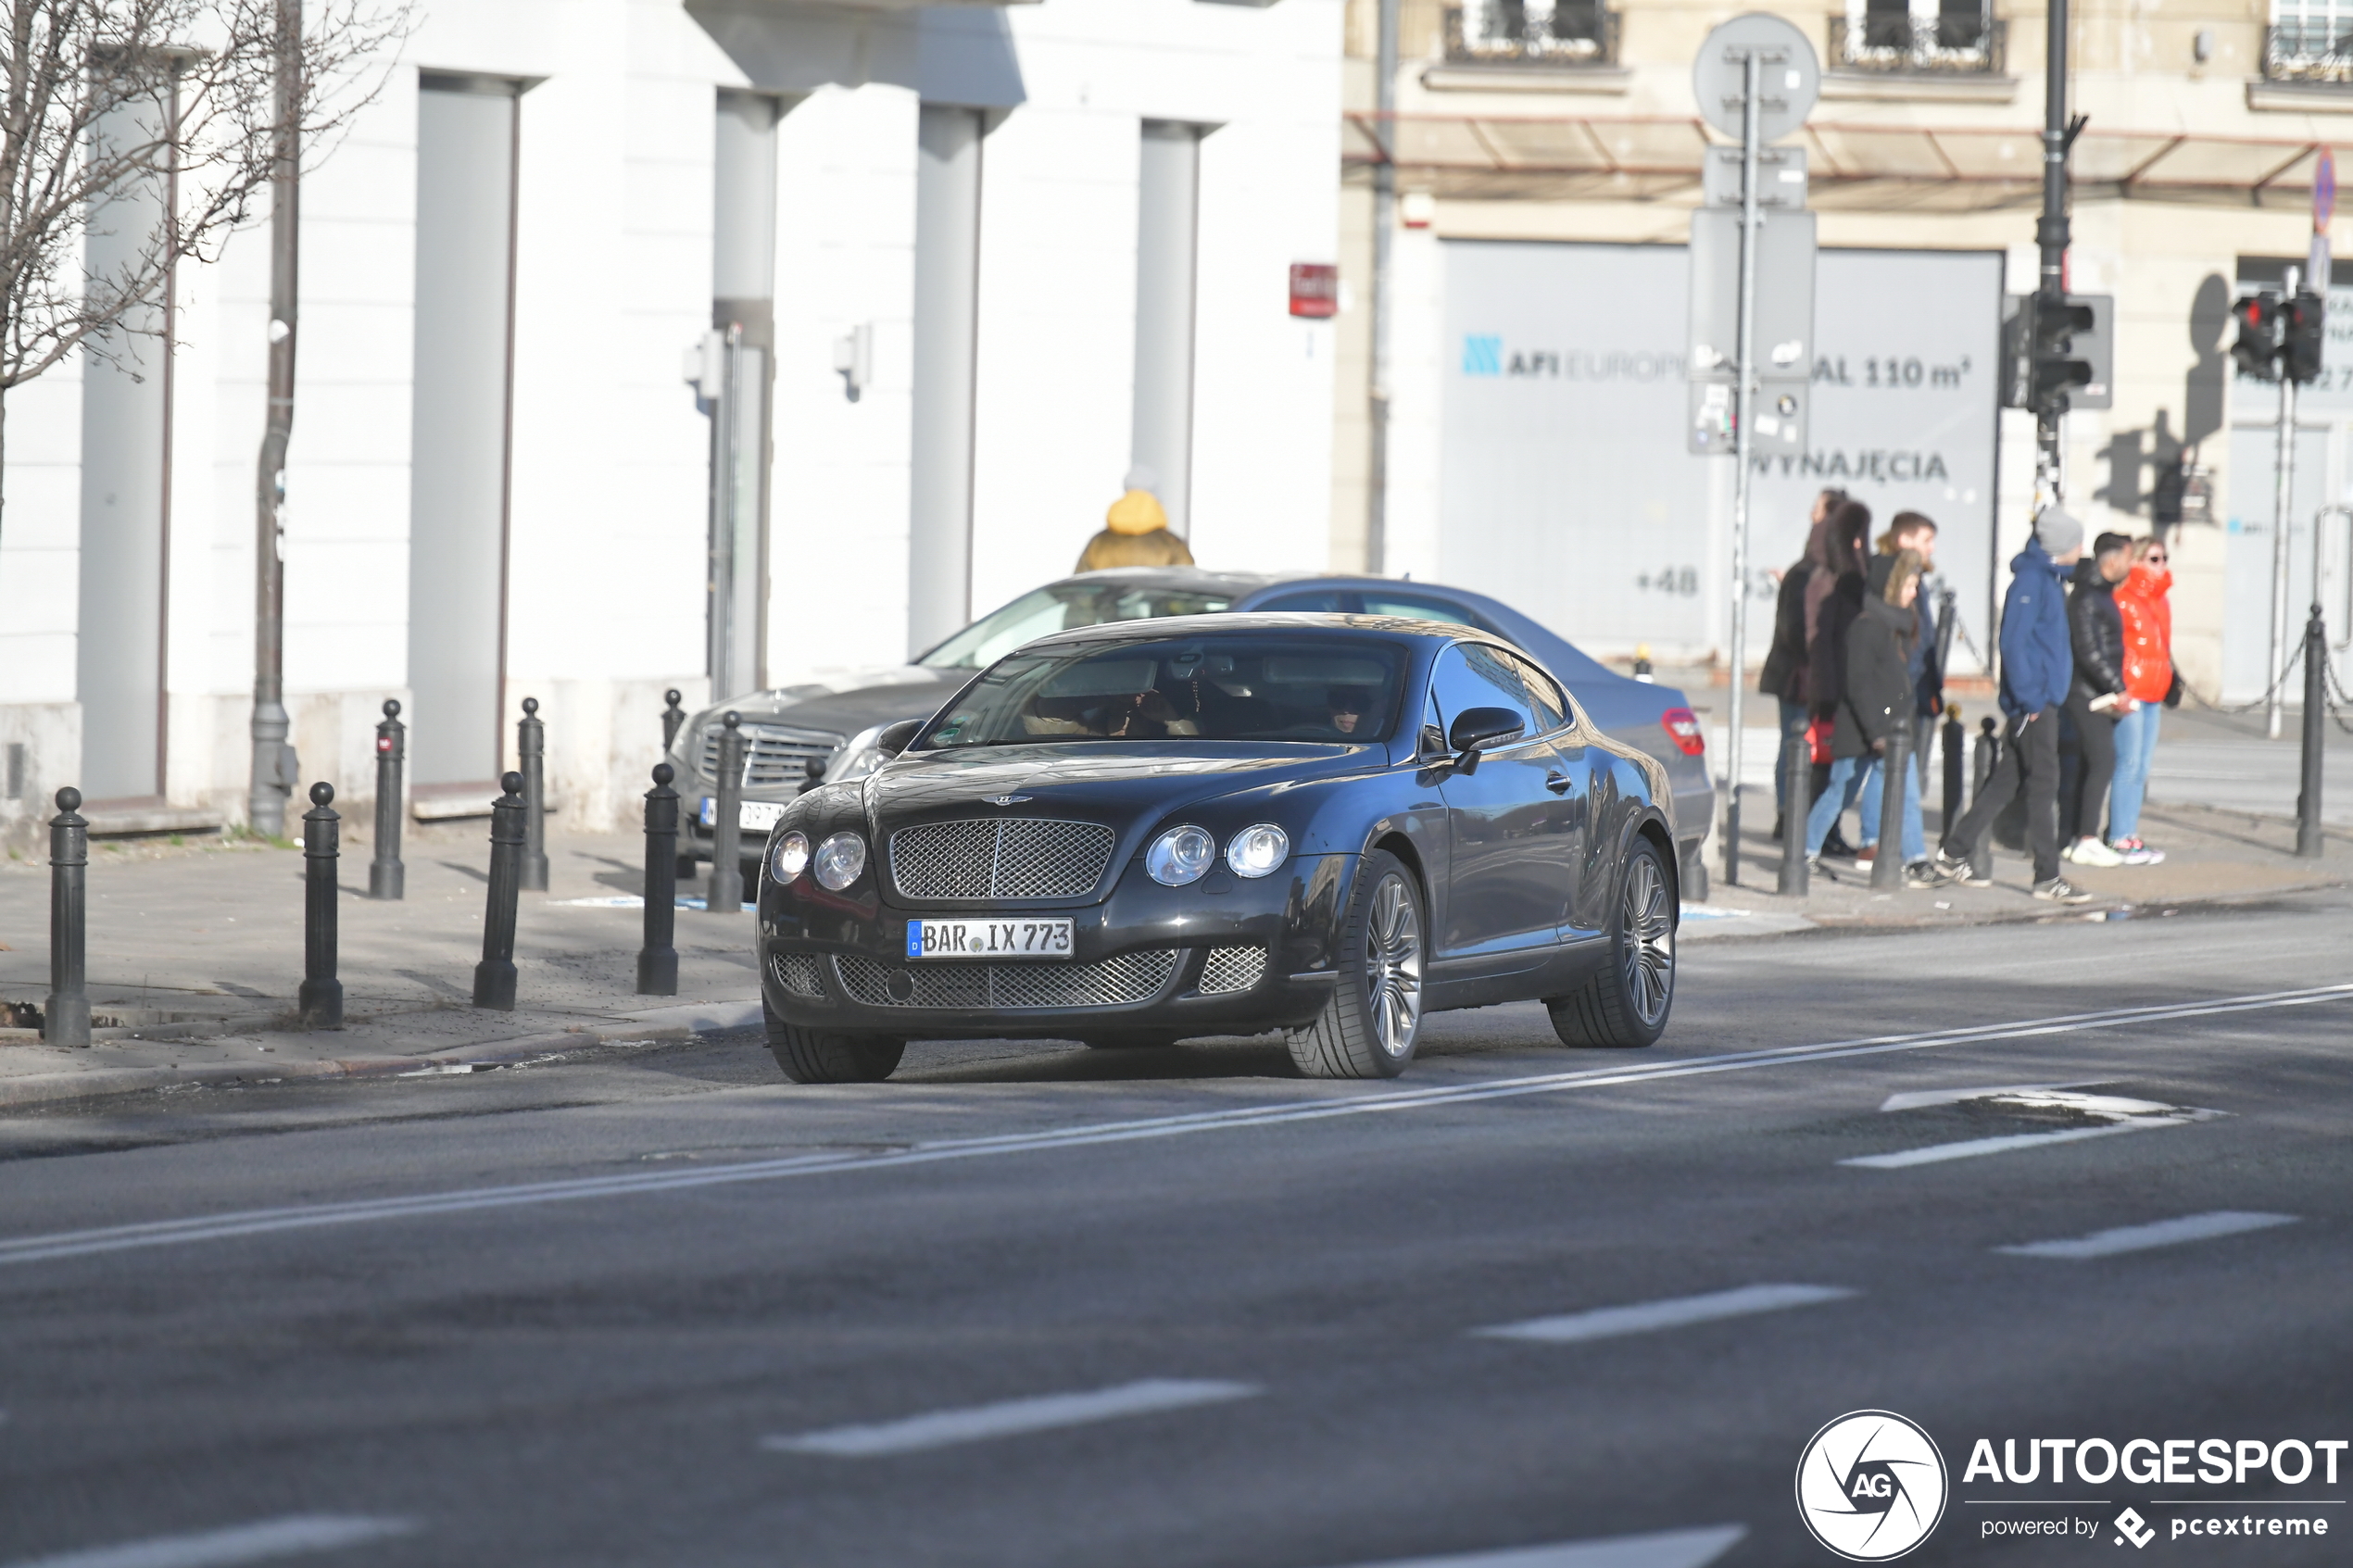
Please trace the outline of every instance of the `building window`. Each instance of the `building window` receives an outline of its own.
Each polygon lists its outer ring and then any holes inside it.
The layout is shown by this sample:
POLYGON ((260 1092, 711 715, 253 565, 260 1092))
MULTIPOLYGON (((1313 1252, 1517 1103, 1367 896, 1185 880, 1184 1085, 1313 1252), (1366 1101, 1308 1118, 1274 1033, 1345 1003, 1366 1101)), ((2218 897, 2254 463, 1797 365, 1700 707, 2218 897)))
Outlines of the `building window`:
POLYGON ((2263 73, 2271 80, 2353 82, 2353 0, 2274 0, 2272 21, 2267 31, 2263 73))
POLYGON ((1936 75, 1999 75, 2003 68, 2004 22, 1992 15, 1988 0, 1856 0, 1844 14, 1830 18, 1829 62, 1832 69, 1861 72, 1936 75))
POLYGON ((1448 63, 1565 66, 1612 65, 1617 60, 1618 13, 1595 0, 1461 0, 1446 7, 1448 63))

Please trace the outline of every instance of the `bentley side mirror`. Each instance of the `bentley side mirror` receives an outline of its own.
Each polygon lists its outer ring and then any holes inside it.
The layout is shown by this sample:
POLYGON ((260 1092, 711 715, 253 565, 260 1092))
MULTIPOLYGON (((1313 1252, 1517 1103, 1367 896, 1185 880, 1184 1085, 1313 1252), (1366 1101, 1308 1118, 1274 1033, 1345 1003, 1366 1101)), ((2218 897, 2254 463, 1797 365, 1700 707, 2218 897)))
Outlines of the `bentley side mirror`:
POLYGON ((882 729, 875 743, 878 752, 885 757, 897 757, 903 752, 926 721, 921 719, 905 719, 882 729))
POLYGON ((1510 709, 1495 707, 1467 709, 1456 715, 1450 728, 1447 744, 1455 754, 1456 768, 1466 775, 1475 771, 1481 748, 1518 739, 1526 731, 1523 718, 1510 709))

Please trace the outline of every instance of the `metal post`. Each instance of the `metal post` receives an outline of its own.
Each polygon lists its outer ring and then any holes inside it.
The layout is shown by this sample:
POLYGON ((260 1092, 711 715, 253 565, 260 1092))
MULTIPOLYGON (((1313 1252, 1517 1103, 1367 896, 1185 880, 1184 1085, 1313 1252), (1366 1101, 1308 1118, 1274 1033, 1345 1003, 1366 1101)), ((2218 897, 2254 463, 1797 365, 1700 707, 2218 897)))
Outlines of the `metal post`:
POLYGON ((1395 226, 1395 84, 1398 72, 1401 0, 1378 0, 1375 73, 1377 159, 1374 166, 1373 259, 1369 328, 1371 360, 1367 407, 1368 433, 1365 572, 1385 575, 1392 320, 1395 313, 1392 253, 1395 226))
POLYGON ((344 1023, 343 989, 336 976, 338 951, 339 815, 330 808, 334 791, 329 783, 318 782, 308 791, 313 808, 303 816, 306 884, 305 918, 305 978, 298 991, 298 1017, 305 1029, 340 1029, 344 1023))
POLYGON ((405 870, 401 856, 401 818, 404 802, 405 726, 397 718, 402 707, 396 699, 387 699, 383 706, 384 719, 377 725, 374 847, 370 868, 369 898, 382 900, 402 900, 405 896, 405 870))
POLYGON ((681 705, 682 693, 675 688, 665 691, 666 706, 661 717, 663 731, 663 748, 666 753, 673 745, 678 730, 686 722, 687 716, 681 705))
MULTIPOLYGON (((2298 799, 2296 855, 2300 858, 2320 858, 2324 851, 2322 815, 2324 751, 2322 728, 2327 699, 2328 652, 2322 610, 2317 601, 2311 608, 2305 634, 2304 659, 2304 707, 2302 721, 2301 787, 2298 799)), ((2317 599, 2319 589, 2316 572, 2314 592, 2317 599)))
POLYGON ((1942 729, 1943 772, 1942 831, 1947 834, 1962 814, 1967 767, 1967 734, 1961 723, 1959 704, 1949 704, 1942 729))
POLYGON ((740 795, 745 763, 739 713, 731 709, 724 714, 718 746, 716 790, 714 804, 712 864, 707 884, 707 909, 710 913, 739 914, 743 902, 740 869, 740 795))
MULTIPOLYGON (((1971 807, 1982 797, 1997 760, 1996 723, 1991 716, 1981 720, 1981 734, 1974 750, 1971 807)), ((1970 855, 1969 862, 1976 874, 1982 877, 1990 876, 1992 869, 1993 824, 1989 822, 1970 855)))
POLYGON ((517 905, 525 834, 522 774, 510 771, 501 780, 503 794, 493 805, 490 863, 482 959, 474 970, 473 1006, 512 1011, 517 995, 517 970, 513 960, 517 922, 517 905))
POLYGON ((83 797, 76 788, 60 788, 54 797, 60 814, 51 821, 50 991, 44 1005, 43 1039, 54 1047, 88 1047, 91 1042, 90 1001, 86 991, 85 936, 87 847, 87 822, 77 813, 83 797))
POLYGON ((1754 365, 1755 256, 1760 220, 1759 182, 1761 55, 1752 46, 1744 61, 1743 221, 1741 229, 1735 417, 1736 473, 1730 545, 1732 590, 1728 715, 1727 774, 1723 850, 1726 885, 1739 885, 1741 842, 1740 796, 1743 748, 1744 659, 1748 590, 1748 528, 1752 482, 1751 464, 1754 365))
POLYGON ((544 722, 537 718, 539 703, 527 696, 522 701, 524 717, 517 723, 519 770, 524 781, 525 820, 525 845, 522 864, 522 888, 534 891, 547 891, 550 866, 545 849, 544 722))
MULTIPOLYGON (((2283 731, 2284 681, 2289 633, 2289 559, 2296 384, 2288 375, 2284 359, 2280 367, 2280 391, 2275 461, 2275 494, 2270 638, 2271 685, 2266 696, 2267 736, 2279 739, 2283 731)), ((2300 270, 2291 265, 2285 270, 2283 305, 2292 305, 2300 282, 2300 270)), ((2316 576, 2314 593, 2320 592, 2316 576)))
POLYGON ((271 232, 271 266, 265 433, 257 466, 255 654, 254 703, 250 721, 251 763, 247 815, 252 831, 269 839, 283 834, 286 803, 296 781, 295 766, 287 755, 290 721, 283 705, 283 568, 282 549, 285 464, 295 409, 299 236, 300 116, 304 90, 301 0, 276 0, 271 232))
POLYGON ((646 870, 644 888, 643 945, 637 958, 635 990, 638 994, 670 996, 677 994, 677 956, 674 946, 676 884, 676 847, 679 830, 677 792, 672 787, 675 771, 665 761, 652 769, 653 788, 645 795, 646 870))
MULTIPOLYGON (((2065 257, 2070 241, 2069 194, 2067 158, 2070 140, 2067 111, 2069 23, 2067 0, 2046 0, 2045 124, 2043 133, 2044 154, 2043 210, 2036 228, 2040 255, 2037 296, 2057 305, 2065 295, 2065 257)), ((2062 396, 2037 408, 2037 455, 2033 514, 2063 498, 2062 396)))
POLYGON ((1876 890, 1899 890, 1904 886, 1905 862, 1903 848, 1904 801, 1907 787, 1905 775, 1911 766, 1911 728, 1907 722, 1895 724, 1886 740, 1880 764, 1882 775, 1881 819, 1870 884, 1876 890))
POLYGON ((1812 771, 1811 748, 1807 737, 1802 733, 1784 741, 1780 759, 1784 784, 1782 853, 1777 891, 1783 897, 1806 897, 1809 893, 1810 878, 1806 842, 1812 771))

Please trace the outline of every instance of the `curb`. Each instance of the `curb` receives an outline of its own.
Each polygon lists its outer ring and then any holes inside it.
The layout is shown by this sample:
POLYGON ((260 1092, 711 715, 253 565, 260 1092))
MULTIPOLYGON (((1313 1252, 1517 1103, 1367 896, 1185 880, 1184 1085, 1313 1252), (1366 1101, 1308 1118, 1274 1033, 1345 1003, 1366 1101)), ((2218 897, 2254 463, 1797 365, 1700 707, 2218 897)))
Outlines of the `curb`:
POLYGON ((761 1022, 761 1004, 756 1000, 690 1005, 650 1010, 605 1024, 479 1042, 426 1056, 377 1056, 262 1064, 199 1064, 182 1067, 134 1067, 34 1074, 0 1079, 0 1109, 144 1092, 178 1085, 247 1082, 384 1077, 437 1069, 504 1066, 619 1040, 680 1039, 750 1027, 761 1022))

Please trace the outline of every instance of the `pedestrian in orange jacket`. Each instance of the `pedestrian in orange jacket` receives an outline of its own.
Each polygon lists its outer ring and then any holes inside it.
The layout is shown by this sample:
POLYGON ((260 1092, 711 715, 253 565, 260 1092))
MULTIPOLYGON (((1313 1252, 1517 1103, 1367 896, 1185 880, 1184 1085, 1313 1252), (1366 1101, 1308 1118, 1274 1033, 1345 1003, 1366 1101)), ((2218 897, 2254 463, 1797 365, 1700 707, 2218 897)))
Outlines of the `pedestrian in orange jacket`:
POLYGON ((2122 623, 2124 638, 2123 671, 2126 692, 2139 706, 2118 721, 2115 736, 2118 756, 2110 797, 2108 844, 2130 864, 2153 864, 2163 859, 2163 852, 2148 847, 2139 834, 2138 824, 2163 707, 2178 707, 2183 688, 2171 659, 2170 550, 2163 541, 2150 536, 2135 543, 2133 564, 2113 596, 2122 623))

